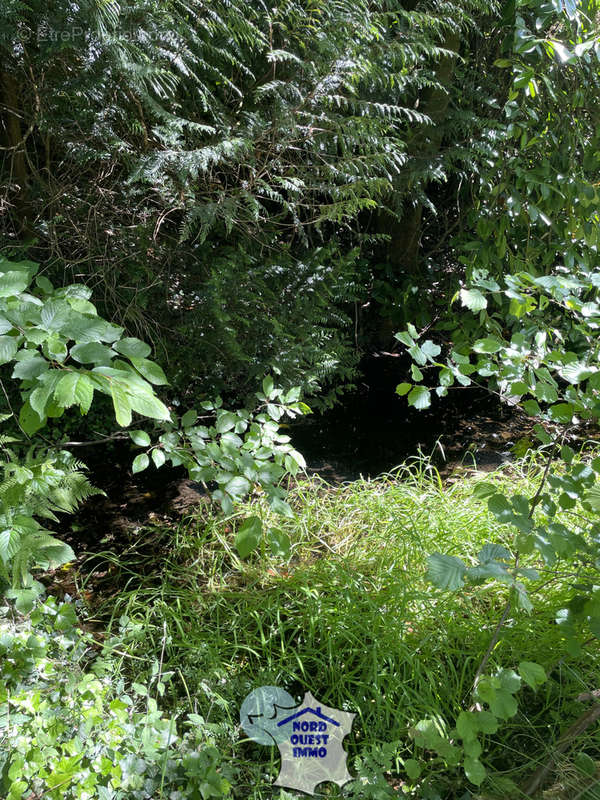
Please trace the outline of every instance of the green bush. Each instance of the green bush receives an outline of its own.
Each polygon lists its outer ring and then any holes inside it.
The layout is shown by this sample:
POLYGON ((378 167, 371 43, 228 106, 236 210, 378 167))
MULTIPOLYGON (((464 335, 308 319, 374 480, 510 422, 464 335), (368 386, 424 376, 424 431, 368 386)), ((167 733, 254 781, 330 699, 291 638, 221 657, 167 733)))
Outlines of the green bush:
POLYGON ((101 658, 93 659, 98 647, 92 636, 78 628, 74 606, 50 598, 38 606, 27 621, 13 622, 4 607, 0 625, 0 796, 12 800, 43 795, 51 800, 143 800, 154 798, 202 800, 228 796, 231 787, 219 771, 221 758, 210 733, 197 717, 183 722, 189 730, 180 735, 176 718, 163 716, 152 694, 161 695, 170 676, 163 674, 159 660, 153 663, 152 678, 147 687, 136 683, 127 688, 118 672, 118 663, 111 654, 119 642, 113 639, 104 645, 101 658))

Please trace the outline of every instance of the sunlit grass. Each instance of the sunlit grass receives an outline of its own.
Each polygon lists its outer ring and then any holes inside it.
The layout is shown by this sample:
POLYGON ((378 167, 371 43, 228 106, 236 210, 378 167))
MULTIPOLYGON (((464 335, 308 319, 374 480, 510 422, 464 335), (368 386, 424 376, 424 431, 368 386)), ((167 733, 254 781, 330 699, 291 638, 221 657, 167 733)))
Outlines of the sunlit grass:
MULTIPOLYGON (((140 633, 130 641, 127 652, 138 657, 163 652, 164 669, 175 672, 166 700, 177 710, 198 712, 210 723, 237 724, 240 703, 248 692, 259 685, 277 684, 299 698, 308 689, 326 704, 358 713, 347 747, 353 756, 370 747, 396 741, 399 756, 412 755, 411 727, 421 718, 435 715, 451 726, 460 710, 468 706, 473 678, 507 599, 506 588, 494 583, 453 593, 436 591, 425 579, 428 553, 439 551, 471 560, 488 540, 511 546, 510 530, 498 524, 472 492, 477 482, 484 479, 532 495, 539 466, 532 460, 508 471, 470 477, 443 485, 436 471, 423 461, 373 481, 360 480, 334 489, 317 479, 299 481, 290 494, 295 519, 275 518, 261 497, 254 498, 229 518, 190 517, 173 530, 153 530, 154 567, 140 572, 140 556, 112 558, 123 587, 98 614, 111 617, 114 627, 123 615, 138 624, 140 633), (293 544, 289 560, 277 560, 263 550, 241 562, 233 545, 236 527, 250 514, 285 530, 293 544)), ((576 694, 590 688, 600 673, 598 649, 569 656, 553 616, 564 588, 558 583, 536 599, 534 613, 513 612, 489 665, 516 666, 522 659, 540 662, 552 677, 537 693, 523 689, 518 716, 502 726, 485 757, 497 770, 516 775, 531 771, 551 740, 557 738, 564 722, 576 713, 576 694)), ((236 758, 261 764, 271 776, 277 764, 265 749, 249 743, 234 746, 236 758)), ((123 656, 123 666, 140 679, 140 661, 123 656)))

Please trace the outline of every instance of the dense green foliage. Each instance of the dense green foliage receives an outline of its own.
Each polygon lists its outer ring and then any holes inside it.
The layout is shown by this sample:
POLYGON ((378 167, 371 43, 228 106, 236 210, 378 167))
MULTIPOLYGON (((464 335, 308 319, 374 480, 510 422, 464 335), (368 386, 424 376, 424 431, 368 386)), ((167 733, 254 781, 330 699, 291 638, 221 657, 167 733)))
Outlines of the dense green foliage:
POLYGON ((11 413, 4 414, 0 421, 11 424, 17 435, 0 437, 2 452, 0 496, 0 581, 21 611, 28 611, 44 587, 34 579, 30 569, 55 567, 71 560, 74 552, 41 527, 37 517, 55 519, 58 512, 69 513, 95 491, 82 472, 83 466, 56 442, 53 446, 36 434, 51 420, 61 418, 67 408, 77 407, 81 416, 88 413, 97 392, 109 396, 117 425, 130 427, 134 414, 162 425, 153 446, 146 430, 129 431, 134 444, 149 450, 138 454, 131 465, 134 473, 144 470, 152 460, 157 469, 168 463, 185 466, 193 480, 214 485, 212 496, 227 512, 255 486, 262 488, 279 514, 291 515, 280 480, 305 465, 303 457, 290 444, 290 436, 279 434, 279 421, 287 415, 293 417, 309 409, 300 400, 300 391, 296 386, 284 393, 269 377, 264 378, 255 411, 227 411, 220 397, 202 403, 202 417, 192 408, 179 418, 156 396, 154 387, 168 384, 160 366, 147 358, 152 349, 139 339, 123 336, 124 330, 98 316, 89 287, 73 284, 57 290, 45 276, 36 276, 38 266, 32 262, 11 262, 0 259, 0 378, 10 374, 20 407, 11 408, 9 393, 1 383, 11 413))
MULTIPOLYGON (((249 502, 228 518, 196 514, 174 529, 150 524, 125 555, 112 551, 96 555, 89 585, 124 588, 93 613, 112 622, 103 648, 81 654, 73 679, 59 665, 69 663, 62 653, 55 668, 16 689, 11 682, 11 713, 24 714, 23 737, 10 759, 40 751, 30 762, 26 791, 51 787, 43 773, 70 749, 84 757, 64 764, 73 771, 61 790, 76 797, 89 776, 90 743, 80 749, 69 715, 82 713, 103 765, 91 797, 106 797, 98 787, 112 783, 116 797, 129 786, 125 797, 170 797, 189 745, 220 749, 219 775, 230 784, 232 797, 258 800, 282 796, 271 787, 280 765, 278 751, 249 742, 239 730, 239 707, 250 688, 277 683, 298 698, 308 689, 325 702, 358 713, 346 745, 353 780, 341 792, 323 783, 322 794, 376 800, 404 796, 427 799, 477 796, 475 767, 461 753, 477 749, 471 719, 480 717, 479 758, 488 772, 483 795, 500 800, 523 797, 518 789, 549 757, 562 731, 586 709, 586 701, 576 699, 595 682, 600 666, 599 652, 589 642, 581 653, 569 652, 563 627, 554 624, 554 609, 569 599, 568 580, 555 582, 540 595, 535 615, 511 615, 511 635, 502 638, 493 659, 504 664, 518 708, 503 696, 505 713, 469 710, 473 671, 488 645, 491 629, 506 600, 504 586, 468 584, 460 594, 439 590, 426 580, 426 553, 441 547, 452 553, 479 552, 493 540, 510 547, 510 535, 473 490, 485 483, 481 475, 443 488, 435 471, 424 462, 393 476, 333 489, 317 481, 299 483, 290 498, 296 519, 277 520, 262 499, 249 502), (240 561, 233 542, 247 520, 258 517, 266 527, 279 524, 291 543, 290 556, 259 551, 240 561), (25 705, 25 698, 55 681, 65 694, 73 684, 82 686, 72 699, 63 693, 64 707, 25 705), (169 761, 158 737, 143 730, 160 730, 159 719, 172 721, 169 761), (137 746, 138 770, 147 782, 146 794, 135 795, 130 754, 137 746), (44 747, 44 732, 58 709, 66 725, 49 732, 53 742, 44 747), (127 737, 122 734, 121 703, 109 708, 115 697, 128 706, 127 737), (162 795, 155 787, 167 763, 162 795)), ((588 729, 559 760, 557 782, 560 799, 588 789, 585 800, 595 800, 589 762, 599 761, 598 727, 588 729)), ((529 494, 535 487, 540 463, 533 458, 509 473, 485 476, 500 492, 529 494)), ((90 637, 72 636, 73 610, 52 605, 41 613, 46 625, 57 617, 74 652, 80 654, 90 637)), ((9 651, 14 662, 27 655, 27 626, 9 651)), ((491 699, 484 685, 494 682, 495 663, 481 683, 482 703, 491 699)), ((194 797, 198 786, 191 777, 182 797, 194 797)), ((57 659, 58 638, 46 658, 57 659)), ((543 571, 533 588, 542 588, 547 576, 543 571)), ((524 566, 536 564, 533 556, 526 556, 524 566)), ((566 522, 570 514, 561 510, 559 520, 566 522)), ((300 797, 284 790, 283 798, 300 797)))
POLYGON ((237 738, 238 703, 259 682, 312 691, 340 707, 356 707, 359 723, 350 747, 358 777, 343 792, 375 800, 401 794, 424 799, 538 796, 558 768, 576 775, 560 789, 593 800, 599 760, 597 684, 600 625, 600 459, 573 444, 600 420, 599 117, 600 8, 595 0, 507 0, 503 2, 416 0, 166 0, 149 2, 4 0, 0 22, 0 394, 0 589, 8 602, 0 633, 0 788, 9 797, 149 798, 270 797, 275 760, 237 738), (330 406, 361 381, 361 356, 374 351, 399 357, 398 394, 421 411, 456 389, 485 388, 535 419, 526 472, 443 488, 420 473, 395 485, 358 483, 338 492, 288 480, 306 465, 280 424, 309 410, 300 397, 312 396, 317 409, 330 406), (161 548, 130 564, 123 554, 105 555, 121 578, 107 608, 94 608, 114 634, 95 661, 70 605, 44 601, 40 572, 71 562, 75 552, 50 530, 96 490, 68 447, 74 429, 110 442, 129 428, 133 476, 151 467, 183 467, 220 505, 179 528, 148 531, 161 548))
POLYGON ((78 4, 9 1, 0 27, 2 60, 4 232, 14 247, 24 247, 55 274, 98 284, 102 313, 115 318, 132 334, 163 343, 179 389, 192 394, 222 390, 243 399, 275 364, 282 374, 282 384, 339 384, 352 378, 358 351, 373 341, 390 341, 385 321, 403 315, 398 302, 415 297, 411 287, 430 284, 431 275, 416 277, 420 220, 439 213, 443 226, 453 225, 454 185, 475 170, 490 148, 477 142, 488 120, 495 117, 503 71, 494 66, 508 22, 494 5, 438 2, 406 7, 400 2, 286 1, 268 8, 260 2, 200 2, 116 3, 91 0, 78 4), (477 85, 482 68, 490 72, 487 87, 477 85), (359 322, 357 303, 372 303, 359 322), (376 261, 392 263, 392 273, 376 261), (366 258, 357 263, 356 247, 366 258))

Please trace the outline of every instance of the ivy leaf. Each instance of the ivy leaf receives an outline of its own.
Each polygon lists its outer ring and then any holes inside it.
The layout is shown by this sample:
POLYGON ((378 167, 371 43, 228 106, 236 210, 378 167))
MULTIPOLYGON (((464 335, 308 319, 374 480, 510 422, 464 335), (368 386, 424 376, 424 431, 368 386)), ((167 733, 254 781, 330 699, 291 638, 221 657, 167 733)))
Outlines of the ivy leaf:
POLYGON ((237 532, 234 543, 240 557, 243 559, 247 558, 258 546, 261 540, 263 531, 262 526, 262 521, 256 516, 252 516, 245 520, 237 532))
POLYGON ((463 586, 467 568, 463 561, 456 557, 438 553, 433 553, 428 558, 428 563, 427 580, 440 589, 455 590, 463 586))

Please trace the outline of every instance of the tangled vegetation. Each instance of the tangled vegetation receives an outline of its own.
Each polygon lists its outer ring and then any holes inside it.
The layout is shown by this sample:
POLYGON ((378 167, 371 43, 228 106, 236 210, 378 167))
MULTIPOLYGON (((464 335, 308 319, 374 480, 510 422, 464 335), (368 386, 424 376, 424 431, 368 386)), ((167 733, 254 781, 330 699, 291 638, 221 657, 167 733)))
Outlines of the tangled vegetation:
POLYGON ((600 456, 581 442, 595 434, 600 414, 599 11, 596 0, 508 0, 501 2, 417 0, 164 0, 152 2, 4 0, 0 26, 0 584, 0 793, 11 800, 67 797, 100 800, 273 797, 278 757, 240 737, 240 703, 257 685, 280 685, 296 698, 307 691, 358 716, 347 745, 354 779, 343 787, 320 786, 322 795, 380 799, 599 798, 600 456), (343 403, 346 393, 362 391, 366 360, 375 355, 395 369, 398 408, 437 409, 449 393, 484 389, 530 418, 530 438, 518 444, 525 458, 501 473, 444 484, 432 465, 422 461, 386 477, 334 488, 307 477, 290 421, 343 403), (210 499, 177 527, 145 522, 146 548, 123 541, 77 573, 68 516, 100 492, 86 466, 86 447, 130 441, 130 474, 181 469, 210 499), (79 583, 77 596, 57 599, 46 588, 65 569, 79 583), (94 590, 93 574, 104 571, 116 582, 108 600, 94 590))

